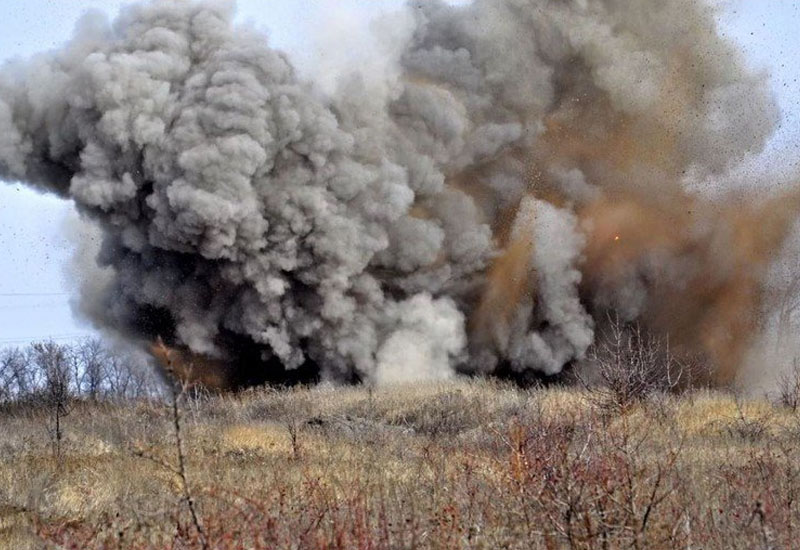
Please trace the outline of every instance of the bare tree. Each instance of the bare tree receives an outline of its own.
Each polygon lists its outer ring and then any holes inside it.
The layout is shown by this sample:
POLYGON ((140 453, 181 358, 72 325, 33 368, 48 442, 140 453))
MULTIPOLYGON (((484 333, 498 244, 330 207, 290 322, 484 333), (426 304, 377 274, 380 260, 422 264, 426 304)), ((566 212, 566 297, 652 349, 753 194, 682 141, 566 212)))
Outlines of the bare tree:
POLYGON ((794 413, 800 410, 800 363, 796 357, 792 363, 792 367, 781 375, 778 381, 778 386, 777 395, 779 403, 794 413))
POLYGON ((5 350, 0 358, 0 402, 8 401, 13 398, 13 377, 11 374, 11 367, 6 350, 5 350))
POLYGON ((106 362, 107 381, 109 394, 115 397, 128 397, 132 378, 130 365, 124 356, 119 353, 112 353, 108 355, 106 362))
POLYGON ((599 405, 622 412, 634 404, 654 394, 673 391, 679 386, 684 373, 684 365, 677 360, 670 350, 669 344, 644 331, 638 323, 627 326, 616 318, 610 318, 608 326, 597 342, 590 351, 589 358, 595 366, 600 384, 587 385, 599 405))
POLYGON ((771 296, 771 300, 774 305, 773 309, 776 313, 775 321, 776 323, 776 335, 775 346, 776 350, 782 349, 795 332, 797 314, 800 309, 800 273, 793 272, 784 286, 773 291, 771 296))
POLYGON ((77 389, 79 393, 88 397, 92 400, 96 400, 103 391, 107 378, 107 370, 106 366, 109 360, 110 353, 99 338, 88 338, 75 346, 74 353, 76 360, 78 376, 77 381, 77 389))
POLYGON ((162 380, 149 365, 146 357, 135 352, 106 345, 101 339, 93 338, 70 344, 57 344, 53 342, 34 343, 22 349, 18 348, 0 349, 0 401, 33 399, 50 403, 66 403, 70 397, 86 397, 92 400, 103 398, 132 399, 162 395, 165 388, 162 380))
POLYGON ((65 401, 71 393, 69 352, 69 347, 65 345, 60 345, 52 341, 33 344, 31 348, 33 361, 39 371, 39 376, 43 383, 43 392, 48 396, 58 401, 65 401))
POLYGON ((0 351, 0 401, 4 401, 22 399, 30 395, 35 386, 35 376, 28 357, 23 351, 18 348, 10 348, 0 351))
POLYGON ((53 452, 59 464, 62 453, 63 427, 62 422, 64 417, 69 414, 69 401, 71 396, 70 379, 69 347, 51 342, 47 342, 34 344, 31 348, 35 363, 42 375, 44 382, 42 394, 45 403, 52 416, 52 424, 49 430, 53 444, 53 452))
POLYGON ((35 375, 28 357, 23 351, 18 348, 6 348, 0 357, 0 363, 2 370, 2 383, 5 387, 7 398, 21 399, 27 396, 33 391, 35 384, 35 375))

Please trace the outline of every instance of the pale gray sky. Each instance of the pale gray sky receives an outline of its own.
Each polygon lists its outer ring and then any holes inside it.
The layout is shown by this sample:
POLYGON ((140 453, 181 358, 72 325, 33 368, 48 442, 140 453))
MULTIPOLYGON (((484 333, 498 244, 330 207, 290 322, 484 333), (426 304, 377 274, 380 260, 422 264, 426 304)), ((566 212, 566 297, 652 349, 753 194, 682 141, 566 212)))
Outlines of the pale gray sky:
MULTIPOLYGON (((69 289, 63 273, 72 245, 63 233, 65 221, 72 213, 70 204, 52 197, 39 195, 14 182, 0 182, 0 347, 6 344, 23 344, 31 340, 52 337, 65 340, 90 333, 91 329, 73 317, 69 304, 69 289)), ((797 169, 800 153, 800 1, 778 0, 722 0, 719 24, 723 32, 741 46, 752 66, 767 71, 783 112, 783 123, 764 155, 752 161, 753 166, 783 166, 787 172, 797 169)), ((343 55, 358 48, 358 40, 366 34, 369 21, 380 14, 401 8, 403 0, 239 0, 238 19, 250 22, 268 34, 272 44, 288 51, 302 69, 308 70, 326 56, 343 56, 320 45, 314 40, 335 22, 337 30, 347 26, 349 31, 342 34, 343 55)), ((126 1, 116 0, 0 0, 0 61, 54 48, 68 39, 77 20, 87 8, 99 9, 113 16, 126 1)))

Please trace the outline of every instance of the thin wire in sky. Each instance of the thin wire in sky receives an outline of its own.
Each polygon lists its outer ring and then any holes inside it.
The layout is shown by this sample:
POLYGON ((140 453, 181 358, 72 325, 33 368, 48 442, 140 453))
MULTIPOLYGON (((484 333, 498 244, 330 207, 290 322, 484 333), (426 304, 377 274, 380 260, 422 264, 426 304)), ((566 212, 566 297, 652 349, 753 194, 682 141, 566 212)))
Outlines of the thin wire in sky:
POLYGON ((0 297, 31 297, 54 296, 69 296, 71 293, 61 292, 45 292, 35 293, 29 292, 31 293, 0 293, 0 297))
POLYGON ((57 341, 76 340, 93 336, 91 333, 70 333, 68 334, 43 335, 28 337, 0 338, 0 346, 14 344, 33 342, 51 341, 49 340, 57 341))

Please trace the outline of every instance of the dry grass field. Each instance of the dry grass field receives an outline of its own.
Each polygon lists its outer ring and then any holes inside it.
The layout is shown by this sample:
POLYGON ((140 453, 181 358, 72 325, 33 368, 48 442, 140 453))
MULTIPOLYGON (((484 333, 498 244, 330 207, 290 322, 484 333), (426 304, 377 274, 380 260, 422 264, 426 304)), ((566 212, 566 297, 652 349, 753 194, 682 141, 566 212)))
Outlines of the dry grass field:
POLYGON ((800 534, 800 416, 767 401, 739 400, 728 394, 699 391, 678 396, 657 396, 612 413, 581 390, 553 388, 528 390, 489 381, 461 382, 370 390, 366 388, 325 388, 251 391, 241 395, 180 399, 178 443, 171 403, 73 404, 61 420, 64 437, 56 446, 49 411, 18 405, 4 409, 0 422, 0 548, 38 548, 347 549, 416 548, 547 549, 566 548, 709 549, 793 548, 800 534))

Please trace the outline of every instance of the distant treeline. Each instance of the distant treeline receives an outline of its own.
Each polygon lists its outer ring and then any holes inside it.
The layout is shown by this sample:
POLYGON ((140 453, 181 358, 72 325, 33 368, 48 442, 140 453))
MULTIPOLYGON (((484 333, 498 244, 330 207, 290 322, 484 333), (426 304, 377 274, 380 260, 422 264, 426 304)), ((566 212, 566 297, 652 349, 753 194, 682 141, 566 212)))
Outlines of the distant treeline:
POLYGON ((80 398, 92 400, 114 398, 138 398, 158 395, 163 388, 163 383, 142 357, 133 352, 127 352, 108 345, 99 338, 90 338, 73 343, 62 344, 51 341, 32 343, 24 347, 9 347, 0 350, 0 402, 19 401, 40 398, 80 398))

